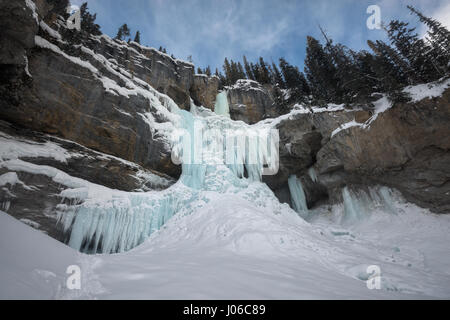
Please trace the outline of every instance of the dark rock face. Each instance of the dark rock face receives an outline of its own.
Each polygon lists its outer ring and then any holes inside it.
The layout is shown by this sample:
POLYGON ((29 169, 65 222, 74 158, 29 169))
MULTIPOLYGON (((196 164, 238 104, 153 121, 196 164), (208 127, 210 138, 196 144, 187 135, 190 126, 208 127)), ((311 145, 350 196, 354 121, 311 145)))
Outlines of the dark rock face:
POLYGON ((34 46, 34 36, 38 30, 38 22, 36 13, 33 8, 28 6, 25 0, 10 1, 6 0, 0 0, 0 63, 7 65, 15 65, 26 66, 26 50, 34 46))
MULTIPOLYGON (((64 241, 64 236, 62 230, 57 227, 57 212, 56 207, 60 204, 62 200, 58 195, 65 188, 45 175, 35 175, 24 172, 20 172, 16 175, 25 185, 20 184, 10 185, 9 184, 0 188, 0 210, 5 212, 39 230, 60 241, 64 241)), ((0 167, 0 177, 9 171, 0 167)))
POLYGON ((13 104, 18 102, 20 88, 29 83, 27 50, 34 46, 34 37, 38 30, 38 22, 36 14, 32 7, 28 7, 25 0, 10 1, 6 0, 0 0, 0 85, 1 107, 5 104, 13 104))
POLYGON ((190 90, 191 96, 195 104, 201 106, 208 108, 213 111, 215 103, 216 97, 219 91, 219 80, 216 76, 210 77, 203 75, 194 75, 194 81, 193 85, 190 90))
POLYGON ((230 111, 230 115, 233 120, 240 120, 250 124, 256 123, 265 118, 268 110, 272 108, 274 103, 273 99, 268 90, 267 90, 257 82, 249 80, 239 80, 234 86, 227 88, 227 93, 230 111))

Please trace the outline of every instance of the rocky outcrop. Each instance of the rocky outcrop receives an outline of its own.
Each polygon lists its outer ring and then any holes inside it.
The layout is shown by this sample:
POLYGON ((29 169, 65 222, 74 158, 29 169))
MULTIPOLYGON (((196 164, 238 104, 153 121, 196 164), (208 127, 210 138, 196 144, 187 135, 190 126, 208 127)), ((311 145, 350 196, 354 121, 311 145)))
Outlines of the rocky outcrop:
POLYGON ((265 118, 269 109, 273 108, 274 101, 268 90, 257 82, 250 80, 238 80, 234 86, 226 87, 230 111, 230 115, 233 120, 240 120, 250 124, 256 123, 265 118))
POLYGON ((300 178, 305 188, 308 204, 313 207, 318 201, 328 198, 333 202, 341 202, 341 191, 344 186, 353 186, 362 188, 372 185, 384 185, 399 190, 407 200, 437 212, 450 212, 450 139, 450 89, 447 89, 442 96, 417 102, 397 104, 379 114, 358 110, 339 110, 335 107, 330 110, 316 110, 312 113, 306 111, 294 113, 277 125, 280 133, 280 170, 276 176, 263 177, 272 189, 277 191, 281 198, 287 201, 286 190, 287 180, 290 175, 295 174, 300 178), (318 177, 318 183, 312 180, 309 170, 314 170, 318 177))
POLYGON ((201 106, 208 108, 213 111, 215 103, 216 98, 219 91, 219 78, 215 76, 209 77, 205 75, 201 74, 196 74, 194 77, 194 81, 190 91, 193 100, 196 105, 201 106))
MULTIPOLYGON (((431 99, 425 99, 419 102, 398 104, 378 116, 377 120, 372 123, 369 129, 364 129, 356 126, 339 132, 317 154, 317 169, 322 174, 333 176, 340 172, 346 174, 345 180, 352 183, 378 183, 398 189, 410 201, 438 212, 450 212, 450 126, 450 89, 440 97, 431 99)), ((338 178, 334 183, 343 183, 338 178)))

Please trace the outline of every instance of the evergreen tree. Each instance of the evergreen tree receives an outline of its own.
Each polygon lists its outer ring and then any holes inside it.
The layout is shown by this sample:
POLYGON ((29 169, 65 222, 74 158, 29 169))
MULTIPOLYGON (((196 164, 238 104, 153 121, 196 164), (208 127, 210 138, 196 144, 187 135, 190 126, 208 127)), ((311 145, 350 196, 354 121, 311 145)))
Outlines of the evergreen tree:
POLYGON ((267 84, 270 83, 270 74, 268 70, 267 66, 262 56, 259 59, 259 71, 260 69, 259 76, 259 82, 263 84, 267 84))
POLYGON ((260 72, 258 64, 256 64, 250 63, 251 72, 252 72, 254 78, 253 80, 260 82, 261 82, 261 79, 260 72))
POLYGON ((128 37, 130 37, 130 30, 127 25, 128 24, 123 24, 120 28, 119 26, 118 32, 115 38, 119 40, 123 40, 128 37))
POLYGON ((426 82, 432 79, 434 74, 441 71, 435 68, 428 53, 430 51, 423 40, 419 38, 415 32, 415 28, 408 28, 409 24, 396 20, 392 20, 386 30, 390 40, 400 54, 401 56, 395 54, 395 50, 389 50, 394 63, 400 68, 407 79, 409 84, 413 84, 421 82, 426 82))
MULTIPOLYGON (((309 35, 307 38, 307 49, 305 61, 305 71, 308 80, 311 85, 311 88, 315 97, 328 102, 335 101, 339 96, 337 90, 338 86, 336 76, 336 70, 329 55, 327 55, 319 41, 309 35)), ((285 76, 286 85, 288 85, 288 81, 285 76)))
POLYGON ((246 74, 246 78, 248 79, 255 80, 255 78, 253 74, 252 69, 250 65, 247 60, 246 56, 244 54, 243 59, 243 61, 246 74))
POLYGON ((238 79, 246 79, 246 75, 243 67, 241 63, 239 62, 237 63, 238 79))
POLYGON ((197 74, 203 74, 202 70, 199 66, 197 69, 197 74))
POLYGON ((80 10, 81 25, 81 29, 86 32, 93 35, 101 35, 100 27, 99 25, 95 23, 96 18, 96 14, 90 14, 88 10, 87 3, 88 2, 86 2, 81 5, 80 10))
POLYGON ((423 23, 429 28, 428 35, 429 41, 433 50, 428 50, 427 54, 429 56, 434 68, 438 70, 439 73, 446 72, 450 71, 450 65, 447 63, 450 59, 450 31, 438 21, 434 19, 425 16, 412 6, 408 6, 408 9, 414 14, 419 17, 419 20, 423 23))
POLYGON ((285 88, 285 83, 281 73, 278 68, 276 64, 272 62, 272 73, 273 75, 272 84, 277 86, 281 88, 285 88))
POLYGON ((211 75, 211 71, 210 66, 206 66, 208 67, 205 69, 204 75, 205 73, 209 78, 211 75))
POLYGON ((140 31, 137 31, 135 36, 134 41, 135 42, 140 44, 141 43, 140 36, 140 31))
POLYGON ((286 88, 290 90, 290 100, 295 101, 301 100, 306 96, 310 94, 310 89, 305 77, 303 73, 300 72, 298 68, 288 63, 284 58, 280 58, 280 68, 284 78, 286 88))
POLYGON ((387 49, 389 46, 381 41, 376 41, 375 43, 369 40, 368 45, 376 55, 370 62, 372 70, 376 78, 377 85, 377 89, 382 92, 385 92, 391 95, 400 89, 406 83, 406 79, 402 73, 393 61, 387 49))
POLYGON ((232 75, 232 71, 231 66, 227 58, 225 58, 223 68, 225 76, 224 77, 224 84, 225 86, 233 84, 231 83, 232 75))
POLYGON ((439 46, 445 49, 448 55, 450 48, 450 31, 438 21, 434 19, 425 16, 415 8, 411 6, 407 6, 410 11, 419 17, 420 21, 426 25, 427 25, 430 30, 430 35, 434 41, 438 42, 439 46))

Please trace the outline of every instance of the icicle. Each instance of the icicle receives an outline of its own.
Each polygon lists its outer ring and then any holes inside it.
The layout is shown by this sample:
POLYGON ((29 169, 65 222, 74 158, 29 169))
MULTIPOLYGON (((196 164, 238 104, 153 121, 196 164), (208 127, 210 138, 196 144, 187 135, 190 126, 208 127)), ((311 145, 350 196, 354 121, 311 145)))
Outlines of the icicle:
POLYGON ((309 214, 307 205, 306 200, 306 198, 301 181, 295 176, 297 175, 291 175, 288 180, 288 184, 291 196, 291 198, 293 202, 294 209, 301 217, 306 218, 309 214))
POLYGON ((317 182, 318 180, 318 178, 315 170, 314 167, 310 167, 308 170, 308 174, 313 182, 317 182))
POLYGON ((228 100, 226 91, 222 91, 217 95, 215 104, 214 111, 216 114, 225 116, 229 118, 230 117, 229 110, 228 100))
POLYGON ((349 191, 348 186, 342 189, 342 193, 344 204, 344 214, 342 219, 342 223, 351 223, 356 222, 368 216, 367 212, 365 210, 365 205, 358 198, 355 194, 349 191))

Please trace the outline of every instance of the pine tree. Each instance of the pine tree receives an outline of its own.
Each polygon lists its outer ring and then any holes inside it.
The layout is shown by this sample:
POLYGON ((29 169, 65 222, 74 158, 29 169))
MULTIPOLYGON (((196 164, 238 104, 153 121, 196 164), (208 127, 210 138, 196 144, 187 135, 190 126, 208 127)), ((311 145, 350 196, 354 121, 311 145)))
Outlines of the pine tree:
POLYGON ((199 66, 197 69, 197 74, 203 74, 202 70, 199 66))
POLYGON ((251 68, 254 79, 253 80, 260 82, 261 82, 261 79, 260 72, 258 64, 256 64, 250 63, 250 68, 251 68))
POLYGON ((395 64, 387 50, 386 50, 389 46, 381 41, 376 41, 375 43, 369 40, 368 45, 376 55, 370 62, 371 68, 375 75, 377 83, 377 87, 381 92, 385 92, 389 94, 393 94, 402 87, 403 87, 406 82, 406 80, 403 74, 395 64))
POLYGON ((291 100, 296 102, 303 99, 306 96, 310 94, 310 89, 308 84, 303 73, 300 72, 298 68, 288 63, 284 58, 280 58, 280 68, 284 78, 286 88, 290 90, 291 100))
MULTIPOLYGON (((310 84, 314 96, 328 102, 335 101, 339 96, 337 91, 338 85, 336 77, 336 70, 329 56, 327 55, 319 41, 309 35, 307 38, 307 49, 305 61, 305 73, 310 84)), ((289 82, 285 77, 286 83, 289 82)))
POLYGON ((244 69, 241 63, 239 62, 237 63, 238 79, 246 79, 246 77, 244 69))
POLYGON ((429 28, 428 35, 428 40, 431 45, 432 50, 428 50, 426 54, 429 56, 434 68, 438 70, 439 73, 446 72, 450 71, 450 66, 448 62, 450 59, 450 31, 438 21, 434 19, 425 16, 412 6, 407 6, 411 13, 419 17, 419 20, 423 23, 429 28))
POLYGON ((225 58, 223 68, 225 76, 224 79, 224 85, 231 85, 232 83, 232 71, 231 66, 227 58, 225 58))
POLYGON ((130 30, 127 25, 128 24, 123 24, 120 28, 119 26, 118 32, 115 38, 119 40, 123 40, 128 37, 130 37, 130 30))
POLYGON ((273 76, 272 84, 281 88, 285 88, 285 83, 281 73, 278 68, 276 64, 272 62, 272 66, 273 76))
POLYGON ((208 67, 206 68, 204 73, 209 77, 211 76, 211 71, 210 66, 206 66, 208 67))
POLYGON ((135 42, 140 44, 141 43, 140 36, 140 31, 137 31, 135 36, 134 41, 135 42))
POLYGON ((80 10, 81 25, 81 29, 86 32, 93 35, 99 35, 101 34, 100 27, 99 25, 95 23, 96 18, 96 14, 90 14, 87 6, 87 2, 86 2, 81 5, 80 10))
POLYGON ((259 59, 259 68, 260 72, 259 73, 260 77, 259 82, 263 84, 267 84, 270 83, 270 75, 266 64, 262 56, 259 59))
POLYGON ((425 16, 415 8, 411 6, 407 6, 410 11, 419 17, 420 21, 426 25, 427 25, 430 30, 430 34, 433 39, 438 42, 441 47, 446 49, 447 53, 450 48, 450 31, 438 21, 434 19, 425 16))
POLYGON ((252 69, 250 65, 247 60, 246 56, 244 54, 243 59, 244 67, 246 74, 246 78, 251 80, 255 80, 254 73, 253 75, 252 69))
POLYGON ((413 84, 421 82, 426 82, 430 80, 436 72, 440 73, 440 70, 435 68, 431 56, 426 53, 430 51, 422 39, 419 39, 418 35, 414 32, 416 28, 408 28, 409 24, 396 20, 392 20, 386 30, 390 40, 400 54, 401 56, 395 54, 395 50, 389 50, 394 61, 402 70, 408 80, 408 84, 413 84))

